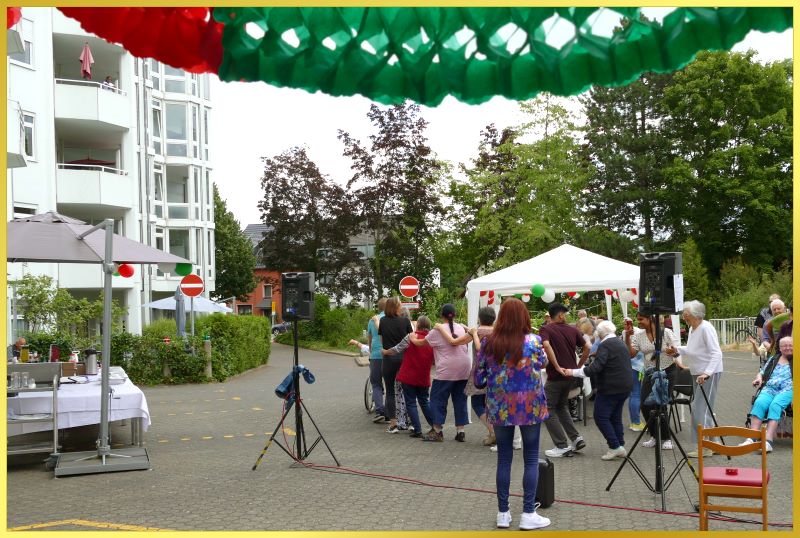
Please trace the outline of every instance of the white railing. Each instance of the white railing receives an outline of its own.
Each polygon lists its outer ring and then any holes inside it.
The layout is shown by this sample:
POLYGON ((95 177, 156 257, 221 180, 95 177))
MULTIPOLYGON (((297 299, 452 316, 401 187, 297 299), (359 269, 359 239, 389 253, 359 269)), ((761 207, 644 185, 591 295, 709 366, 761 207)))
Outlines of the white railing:
POLYGON ((102 165, 82 164, 78 164, 58 163, 58 169, 74 170, 78 170, 99 171, 112 174, 127 176, 128 172, 124 170, 102 165))
POLYGON ((59 84, 72 85, 94 87, 113 92, 123 96, 127 96, 126 92, 114 86, 96 82, 89 80, 84 80, 66 79, 56 78, 54 83, 59 84))
POLYGON ((728 345, 736 343, 736 334, 743 329, 754 330, 756 317, 743 317, 741 318, 711 319, 707 320, 716 328, 720 345, 728 345))

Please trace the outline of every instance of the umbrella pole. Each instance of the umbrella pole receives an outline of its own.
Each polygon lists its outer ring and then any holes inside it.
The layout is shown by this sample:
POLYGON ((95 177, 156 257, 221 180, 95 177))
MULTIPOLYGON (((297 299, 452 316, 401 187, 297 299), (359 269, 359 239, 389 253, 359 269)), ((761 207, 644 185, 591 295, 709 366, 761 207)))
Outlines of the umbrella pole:
POLYGON ((111 345, 112 305, 112 276, 114 271, 113 256, 113 219, 105 219, 105 248, 103 269, 104 275, 104 304, 103 327, 102 357, 100 437, 98 443, 98 455, 102 457, 104 464, 106 456, 110 453, 108 414, 109 416, 109 376, 111 345))

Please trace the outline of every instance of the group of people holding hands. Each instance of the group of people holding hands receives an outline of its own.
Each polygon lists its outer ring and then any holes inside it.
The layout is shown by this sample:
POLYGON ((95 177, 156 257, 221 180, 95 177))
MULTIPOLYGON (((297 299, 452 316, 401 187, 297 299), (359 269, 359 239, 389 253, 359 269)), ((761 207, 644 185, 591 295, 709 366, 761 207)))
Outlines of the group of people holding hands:
MULTIPOLYGON (((655 318, 639 314, 636 318, 637 330, 630 321, 620 336, 611 320, 602 320, 595 324, 584 317, 576 326, 566 321, 568 307, 554 302, 548 309, 549 320, 535 333, 526 304, 514 297, 504 298, 497 312, 492 306, 479 309, 479 327, 468 328, 454 321, 456 310, 452 303, 442 306, 439 324, 433 325, 426 316, 420 316, 414 328, 398 297, 378 301, 381 312, 370 320, 367 331, 371 374, 376 410, 375 422, 388 423, 387 432, 395 434, 407 428, 411 437, 430 442, 443 442, 448 400, 452 401, 455 418, 455 441, 465 442, 464 426, 469 422, 467 399, 488 432, 482 443, 497 450, 496 482, 498 503, 497 526, 504 529, 513 523, 509 503, 510 471, 514 448, 521 449, 524 461, 522 529, 546 528, 551 520, 536 513, 535 496, 538 477, 540 429, 543 422, 555 446, 544 453, 550 457, 567 456, 586 447, 569 412, 569 394, 578 379, 590 377, 594 390, 594 421, 609 447, 602 460, 612 460, 627 456, 622 418, 625 402, 637 395, 635 406, 630 402, 631 430, 649 429, 650 437, 642 446, 654 447, 659 436, 664 449, 673 449, 666 419, 661 421, 661 431, 656 434, 655 411, 666 403, 649 397, 654 390, 654 379, 667 378, 670 396, 679 371, 689 369, 694 390, 706 396, 693 398, 691 409, 692 424, 713 425, 713 408, 723 370, 722 354, 714 327, 705 319, 706 307, 698 301, 686 302, 682 315, 689 328, 686 346, 669 327, 660 328, 657 336, 655 318), (429 426, 424 433, 417 407, 429 426), (474 344, 475 362, 471 359, 468 346, 474 344), (403 400, 402 413, 398 412, 398 398, 403 400), (639 420, 639 398, 644 421, 639 420)), ((770 421, 767 436, 771 441, 781 411, 791 399, 791 338, 780 340, 781 355, 763 367, 753 386, 764 386, 751 411, 754 429, 764 420, 770 421)), ((693 445, 697 443, 697 429, 690 428, 693 445)), ((697 458, 697 450, 687 453, 697 458)))

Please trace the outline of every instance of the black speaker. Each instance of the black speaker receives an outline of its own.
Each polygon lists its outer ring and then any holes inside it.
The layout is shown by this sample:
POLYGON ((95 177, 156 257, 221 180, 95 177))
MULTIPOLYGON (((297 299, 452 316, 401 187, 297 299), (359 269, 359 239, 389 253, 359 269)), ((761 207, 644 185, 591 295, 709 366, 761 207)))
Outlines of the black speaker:
POLYGON ((678 282, 679 300, 682 304, 683 298, 682 271, 682 252, 662 252, 658 253, 640 253, 640 279, 638 292, 639 300, 639 313, 647 315, 672 314, 676 313, 676 279, 678 282))
POLYGON ((315 277, 313 272, 281 273, 282 316, 285 321, 306 320, 310 320, 314 319, 314 295, 315 277))

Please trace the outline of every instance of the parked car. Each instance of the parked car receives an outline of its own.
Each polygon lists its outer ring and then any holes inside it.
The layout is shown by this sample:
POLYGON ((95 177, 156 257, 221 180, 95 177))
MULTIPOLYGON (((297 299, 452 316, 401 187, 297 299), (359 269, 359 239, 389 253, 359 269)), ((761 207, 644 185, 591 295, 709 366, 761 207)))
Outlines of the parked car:
POLYGON ((291 330, 291 326, 292 326, 291 322, 286 322, 278 323, 273 325, 271 329, 272 335, 276 335, 287 332, 287 331, 291 330))

